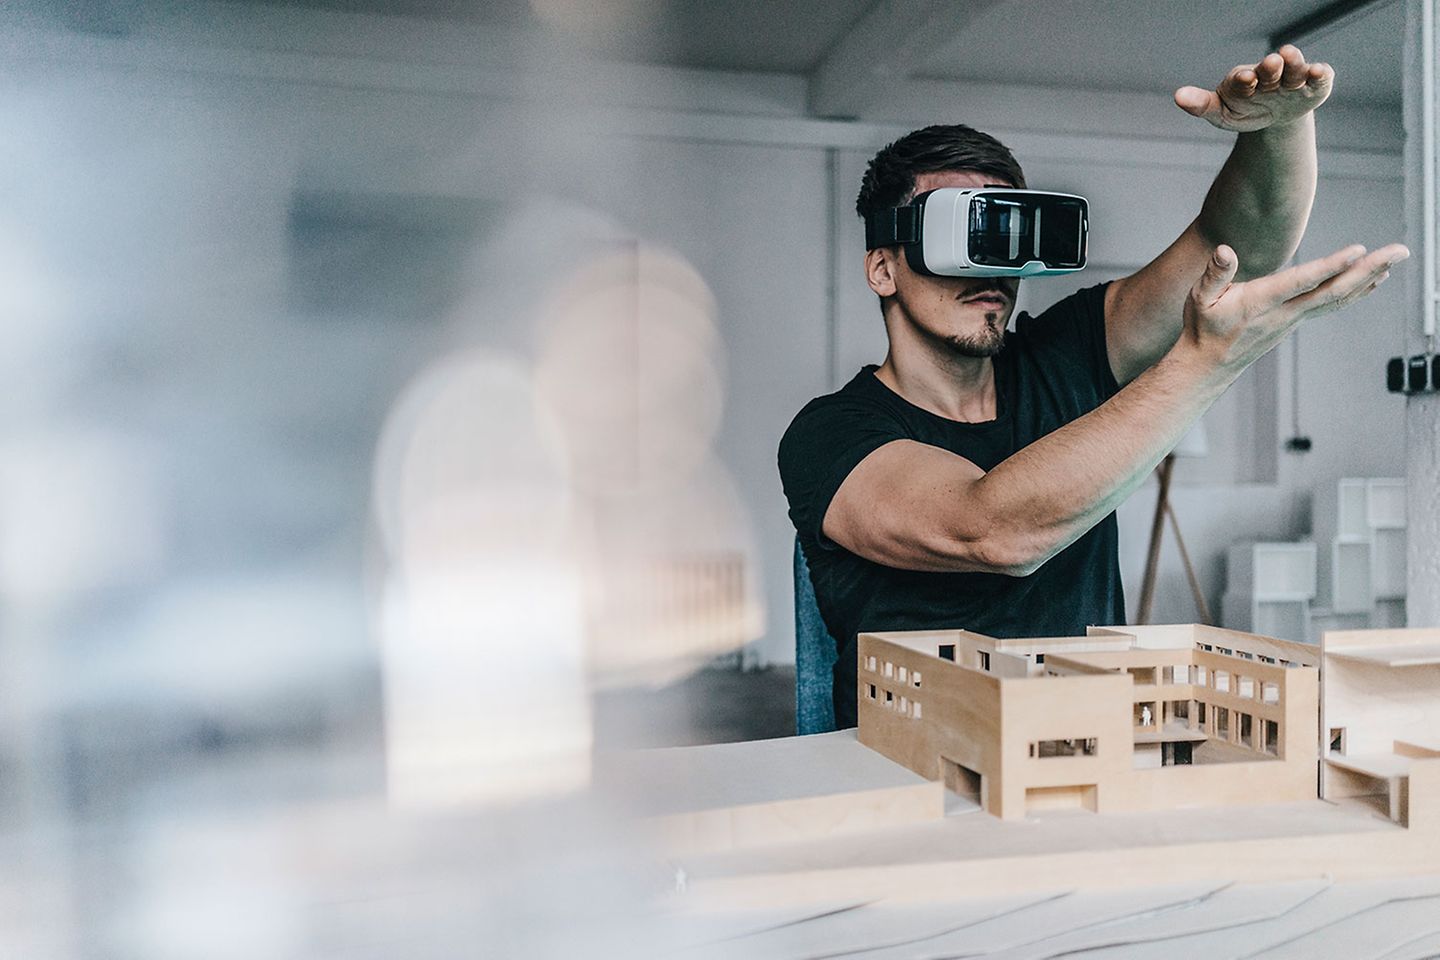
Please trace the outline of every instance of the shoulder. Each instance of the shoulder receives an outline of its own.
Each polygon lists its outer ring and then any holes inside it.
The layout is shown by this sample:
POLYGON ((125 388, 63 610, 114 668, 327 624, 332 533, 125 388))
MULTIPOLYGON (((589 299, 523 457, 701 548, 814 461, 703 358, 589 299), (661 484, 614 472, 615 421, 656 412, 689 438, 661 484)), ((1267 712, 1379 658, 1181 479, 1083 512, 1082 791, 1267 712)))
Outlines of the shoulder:
POLYGON ((783 463, 787 449, 818 440, 840 440, 852 430, 880 428, 902 429, 901 415, 873 377, 874 367, 866 367, 841 389, 809 401, 794 418, 781 439, 781 458, 783 463))
POLYGON ((796 416, 782 438, 778 453, 778 465, 784 493, 790 506, 790 516, 798 531, 824 544, 822 525, 832 499, 852 470, 873 451, 897 439, 907 439, 910 433, 899 410, 887 397, 883 386, 873 379, 873 367, 865 369, 840 391, 811 400, 796 416))
POLYGON ((799 412, 783 435, 778 449, 778 467, 786 490, 836 486, 853 467, 872 451, 894 440, 909 438, 914 431, 906 424, 903 413, 884 387, 873 376, 874 367, 867 367, 839 391, 812 400, 799 412))
POLYGON ((1076 323, 1102 324, 1102 335, 1105 310, 1106 292, 1111 283, 1105 282, 1081 289, 1058 301, 1034 317, 1027 313, 1020 314, 1016 322, 1016 333, 1022 338, 1032 339, 1075 331, 1076 323))

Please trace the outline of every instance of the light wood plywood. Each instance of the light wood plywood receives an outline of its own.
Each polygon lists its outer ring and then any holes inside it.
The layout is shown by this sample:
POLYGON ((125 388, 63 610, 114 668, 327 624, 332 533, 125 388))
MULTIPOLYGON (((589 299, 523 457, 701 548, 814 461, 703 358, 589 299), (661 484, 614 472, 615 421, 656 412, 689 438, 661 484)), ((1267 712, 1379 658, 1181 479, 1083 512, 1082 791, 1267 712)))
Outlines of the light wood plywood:
POLYGON ((1389 667, 1419 666, 1440 664, 1440 642, 1422 644, 1377 646, 1354 649, 1342 648, 1330 651, 1329 656, 1365 663, 1371 663, 1389 667))
POLYGON ((1427 645, 1440 643, 1440 628, 1391 628, 1362 630, 1328 631, 1322 637, 1323 650, 1334 653, 1363 648, 1416 644, 1427 645))
MULTIPOLYGON (((860 811, 855 830, 797 817, 787 843, 746 848, 709 822, 680 838, 699 852, 679 854, 688 878, 716 902, 735 906, 800 904, 820 895, 830 901, 921 903, 981 895, 1031 894, 1059 888, 1098 889, 1171 883, 1177 876, 1208 883, 1440 875, 1440 664, 1396 665, 1440 639, 1436 631, 1378 631, 1327 636, 1324 650, 1207 628, 1167 628, 1142 647, 1112 631, 1097 638, 1104 643, 1124 639, 1129 648, 1006 650, 1006 642, 961 632, 859 637, 860 728, 857 740, 798 738, 840 753, 875 748, 915 775, 972 794, 987 812, 937 817, 929 805, 907 822, 886 820, 879 804, 862 802, 869 785, 896 782, 830 765, 825 786, 860 811), (1195 741, 1195 764, 1140 769, 1133 761, 1136 745, 1176 738, 1195 741), (1347 718, 1347 753, 1321 764, 1321 676, 1327 716, 1347 718), (1261 748, 1237 732, 1242 716, 1274 738, 1261 748), (1044 672, 1015 675, 1006 655, 1044 666, 1044 672), (1189 702, 1192 715, 1170 720, 1169 704, 1189 702), (1316 799, 1318 767, 1323 768, 1330 799, 1316 799), (955 663, 937 656, 939 642, 954 650, 955 663), (1193 715, 1198 704, 1211 713, 1203 725, 1193 715), (1214 718, 1227 710, 1228 734, 1214 718)), ((752 784, 732 784, 726 796, 765 811, 765 824, 746 828, 750 837, 777 837, 790 821, 776 810, 819 798, 794 787, 754 791, 782 765, 798 770, 810 762, 773 743, 732 746, 728 769, 748 770, 752 784)))
POLYGON ((1374 781, 1384 781, 1390 811, 1398 820, 1405 795, 1415 792, 1404 757, 1428 754, 1429 747, 1440 743, 1440 629, 1388 629, 1384 630, 1326 632, 1322 637, 1323 683, 1320 725, 1327 763, 1322 769, 1321 787, 1323 797, 1355 795, 1375 789, 1374 781), (1332 749, 1331 740, 1338 741, 1338 749, 1332 749))
POLYGON ((687 864, 693 884, 732 905, 774 903, 823 891, 833 896, 928 900, 1052 889, 1102 889, 1172 882, 1179 875, 1194 880, 1261 882, 1311 878, 1366 879, 1440 873, 1440 841, 1433 821, 1422 829, 1401 827, 1367 805, 1348 802, 1333 804, 1317 801, 1256 807, 1117 815, 1065 812, 1014 823, 973 815, 911 827, 847 844, 801 844, 744 857, 738 855, 687 864))
POLYGON ((872 831, 944 816, 944 786, 907 770, 858 744, 854 729, 830 734, 743 743, 637 751, 597 758, 596 786, 622 799, 633 813, 650 821, 667 849, 677 853, 705 852, 872 831))
POLYGON ((1386 754, 1333 755, 1326 759, 1329 764, 1373 777, 1385 778, 1409 775, 1411 765, 1409 758, 1393 753, 1386 754))

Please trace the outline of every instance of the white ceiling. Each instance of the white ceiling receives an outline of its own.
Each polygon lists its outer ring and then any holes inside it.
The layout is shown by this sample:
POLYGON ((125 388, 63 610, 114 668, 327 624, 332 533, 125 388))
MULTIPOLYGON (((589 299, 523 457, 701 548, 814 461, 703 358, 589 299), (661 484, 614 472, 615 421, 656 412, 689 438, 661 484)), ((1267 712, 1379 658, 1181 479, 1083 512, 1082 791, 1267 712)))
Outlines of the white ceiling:
MULTIPOLYGON (((233 0, 244 2, 536 28, 561 33, 593 52, 619 60, 727 70, 812 74, 825 65, 829 53, 848 42, 863 49, 877 18, 913 18, 917 29, 933 30, 952 16, 954 39, 931 37, 898 51, 905 74, 914 77, 1153 92, 1189 83, 1212 85, 1228 67, 1264 55, 1270 35, 1328 5, 1328 0, 990 0, 948 0, 948 8, 961 14, 935 15, 947 6, 919 0, 439 0, 233 0)), ((1307 55, 1337 66, 1337 102, 1394 106, 1400 102, 1400 50, 1404 5, 1396 0, 1378 0, 1361 16, 1301 44, 1307 55)), ((894 44, 876 34, 876 59, 897 55, 894 44)))
MULTIPOLYGON (((1208 0, 1199 3, 1170 0, 1045 0, 1010 0, 982 11, 956 39, 922 64, 916 75, 947 79, 1004 82, 1011 78, 1038 85, 1143 91, 1170 90, 1185 84, 1212 86, 1231 65, 1254 61, 1268 51, 1269 35, 1327 5, 1316 0, 1208 0)), ((1307 59, 1329 61, 1337 70, 1336 97, 1350 103, 1398 104, 1401 97, 1401 42, 1404 23, 1404 3, 1380 3, 1341 27, 1300 42, 1307 59)))
POLYGON ((562 34, 592 52, 619 60, 725 70, 806 74, 838 39, 875 0, 233 0, 237 2, 503 25, 550 30, 562 34))

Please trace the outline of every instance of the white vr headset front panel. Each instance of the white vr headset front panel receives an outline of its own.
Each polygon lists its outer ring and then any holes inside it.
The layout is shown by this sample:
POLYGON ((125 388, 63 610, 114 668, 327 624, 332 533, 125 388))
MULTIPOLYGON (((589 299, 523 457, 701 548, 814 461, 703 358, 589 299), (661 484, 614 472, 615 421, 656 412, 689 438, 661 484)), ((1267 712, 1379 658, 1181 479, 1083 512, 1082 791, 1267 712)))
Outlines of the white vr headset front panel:
MULTIPOLYGON (((925 269, 930 273, 952 276, 993 276, 1022 277, 1067 274, 1083 269, 1083 265, 1072 267, 1049 267, 1037 257, 1017 266, 984 265, 973 263, 969 255, 970 228, 969 219, 971 199, 986 194, 1042 193, 1049 196, 1085 201, 1076 195, 1042 191, 1024 191, 1007 188, 939 188, 925 196, 920 240, 925 269)), ((1043 225, 1040 221, 1042 210, 1035 208, 1036 222, 1032 235, 1032 254, 1037 254, 1043 225)), ((1012 257, 1018 257, 1019 232, 1012 234, 1012 257)), ((1081 223, 1081 245, 1084 241, 1085 224, 1081 223)))

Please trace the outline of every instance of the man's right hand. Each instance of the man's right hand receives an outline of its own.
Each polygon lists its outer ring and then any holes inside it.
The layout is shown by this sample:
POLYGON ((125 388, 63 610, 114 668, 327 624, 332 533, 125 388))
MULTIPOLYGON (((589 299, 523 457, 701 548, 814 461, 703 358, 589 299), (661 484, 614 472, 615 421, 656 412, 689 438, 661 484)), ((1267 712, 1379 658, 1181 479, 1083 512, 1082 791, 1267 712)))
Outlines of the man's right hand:
POLYGON ((1346 307, 1375 290, 1388 276, 1390 267, 1410 256, 1407 248, 1398 242, 1367 254, 1364 247, 1356 244, 1321 258, 1242 283, 1233 283, 1239 265, 1235 252, 1225 244, 1216 247, 1205 271, 1193 286, 1184 306, 1184 329, 1175 349, 1200 357, 1218 372, 1233 378, 1270 349, 1303 320, 1346 307))

